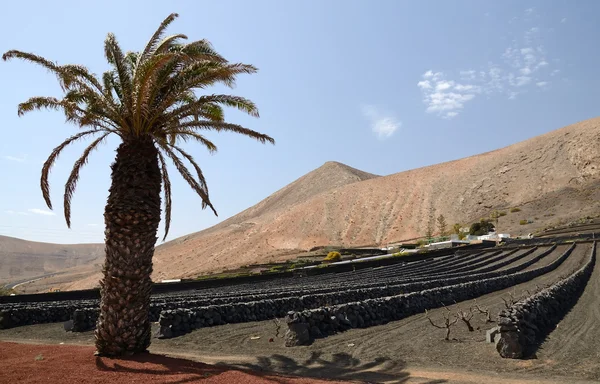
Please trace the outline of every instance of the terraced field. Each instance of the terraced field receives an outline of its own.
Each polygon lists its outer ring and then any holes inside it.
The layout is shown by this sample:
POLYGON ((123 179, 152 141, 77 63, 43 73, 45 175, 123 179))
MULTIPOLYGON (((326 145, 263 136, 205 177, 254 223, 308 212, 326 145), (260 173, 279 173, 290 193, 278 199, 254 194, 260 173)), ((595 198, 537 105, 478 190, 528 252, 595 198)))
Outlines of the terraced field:
MULTIPOLYGON (((310 370, 300 372, 298 367, 332 363, 343 356, 354 361, 344 374, 365 370, 380 373, 376 382, 402 367, 428 367, 436 371, 451 366, 453 370, 485 369, 509 375, 526 373, 549 378, 558 375, 594 380, 600 379, 600 348, 591 341, 600 329, 600 270, 595 261, 595 243, 588 243, 502 248, 466 253, 460 252, 439 258, 351 272, 300 278, 290 278, 261 283, 158 295, 152 298, 154 329, 165 340, 154 340, 153 347, 156 351, 179 352, 221 357, 229 362, 250 365, 255 368, 310 375, 310 370), (485 316, 475 313, 471 321, 474 331, 470 333, 460 321, 451 330, 451 341, 443 341, 444 331, 431 327, 424 313, 427 308, 429 318, 439 325, 448 311, 467 310, 476 304, 489 310, 494 322, 512 296, 518 307, 519 300, 541 295, 576 278, 581 280, 582 293, 573 294, 571 302, 561 304, 556 328, 544 332, 540 347, 534 350, 533 359, 525 360, 502 359, 493 344, 485 343, 485 331, 496 325, 485 321, 485 316), (284 317, 289 312, 289 318, 306 324, 312 337, 308 346, 286 347, 281 336, 287 327, 280 323, 280 329, 272 319, 284 317), (578 277, 585 268, 593 268, 589 282, 578 277), (252 363, 247 356, 261 357, 252 363), (366 366, 360 362, 379 362, 366 366)), ((73 342, 90 342, 91 333, 65 334, 61 324, 37 325, 5 324, 5 330, 0 330, 0 339, 15 339, 24 335, 41 340, 67 340, 73 342)), ((86 302, 17 304, 0 306, 0 311, 16 313, 53 308, 64 308, 63 318, 76 307, 86 312, 93 324, 95 300, 86 302)), ((423 377, 436 376, 425 369, 419 371, 423 377)), ((43 321, 63 321, 48 317, 43 321)))

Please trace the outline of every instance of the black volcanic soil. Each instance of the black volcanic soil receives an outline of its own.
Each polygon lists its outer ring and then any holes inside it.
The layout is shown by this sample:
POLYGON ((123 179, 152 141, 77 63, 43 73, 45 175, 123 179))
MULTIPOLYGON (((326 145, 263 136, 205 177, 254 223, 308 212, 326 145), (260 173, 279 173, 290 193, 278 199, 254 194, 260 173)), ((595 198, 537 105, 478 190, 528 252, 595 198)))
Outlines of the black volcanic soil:
MULTIPOLYGON (((463 323, 453 327, 451 337, 456 340, 448 342, 442 341, 444 331, 431 327, 422 314, 380 326, 353 330, 317 340, 311 346, 287 348, 283 345, 283 339, 276 337, 276 325, 271 321, 236 324, 201 329, 180 337, 168 340, 153 339, 151 350, 156 353, 165 353, 211 363, 224 362, 254 369, 279 372, 296 375, 376 382, 440 383, 446 381, 456 383, 571 383, 600 381, 600 346, 595 340, 600 330, 600 263, 598 263, 585 291, 574 307, 538 351, 537 358, 526 360, 501 359, 492 345, 485 343, 485 331, 494 325, 485 323, 483 316, 475 316, 473 322, 476 332, 468 332, 463 323)), ((507 289, 479 297, 477 303, 497 313, 503 308, 502 297, 507 298, 510 292, 517 297, 544 285, 551 284, 580 267, 589 255, 591 244, 579 244, 569 258, 556 270, 533 280, 507 289)), ((0 331, 0 340, 26 342, 63 343, 89 345, 93 344, 93 334, 89 332, 80 334, 66 333, 60 324, 44 324, 0 331)), ((560 255, 565 249, 563 245, 559 250, 540 261, 538 266, 545 265, 560 255)), ((430 310, 431 319, 439 322, 445 309, 430 310)), ((457 304, 466 309, 474 302, 469 301, 457 304)))

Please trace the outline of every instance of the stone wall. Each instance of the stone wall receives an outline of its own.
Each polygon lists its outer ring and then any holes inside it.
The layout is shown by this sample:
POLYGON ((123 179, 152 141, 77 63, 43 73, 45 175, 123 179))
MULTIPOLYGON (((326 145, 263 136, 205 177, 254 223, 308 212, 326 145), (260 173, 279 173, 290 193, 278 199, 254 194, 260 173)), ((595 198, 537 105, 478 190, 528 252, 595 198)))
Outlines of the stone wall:
MULTIPOLYGON (((161 311, 159 321, 161 327, 159 337, 164 338, 176 337, 198 328, 222 324, 266 320, 284 316, 290 312, 298 312, 300 316, 311 319, 311 332, 316 337, 321 336, 324 332, 317 332, 313 325, 320 324, 328 331, 344 330, 345 323, 340 324, 332 318, 348 312, 350 316, 349 323, 352 327, 374 325, 387 321, 397 315, 384 311, 380 311, 380 316, 372 316, 373 308, 382 308, 382 304, 389 306, 410 307, 401 311, 405 315, 421 312, 425 309, 440 305, 440 301, 446 303, 463 300, 510 286, 530 279, 552 270, 562 263, 575 247, 575 243, 556 260, 547 266, 525 272, 513 273, 524 269, 553 251, 553 247, 530 261, 506 270, 441 279, 425 280, 381 287, 360 288, 349 290, 282 298, 268 299, 240 303, 169 309, 161 311), (367 306, 358 312, 366 316, 359 316, 353 321, 353 313, 359 306, 367 306)), ((393 313, 401 313, 394 308, 393 313)))
MULTIPOLYGON (((299 328, 298 324, 305 324, 311 339, 326 336, 352 328, 373 326, 383 324, 393 320, 398 320, 442 305, 471 299, 527 281, 556 269, 571 253, 574 248, 574 244, 556 260, 548 265, 532 270, 519 272, 507 275, 459 284, 452 285, 399 295, 355 302, 309 310, 288 313, 287 320, 288 324, 295 324, 294 327, 299 328)), ((297 345, 291 326, 286 337, 288 345, 297 345)))
POLYGON ((0 329, 5 329, 19 326, 46 323, 66 321, 71 318, 75 310, 88 308, 92 305, 98 306, 98 303, 91 303, 87 301, 75 301, 73 302, 66 302, 54 304, 50 303, 28 303, 27 305, 17 306, 0 310, 0 329))
POLYGON ((543 290, 516 303, 509 308, 502 311, 499 315, 498 326, 501 334, 496 347, 500 355, 505 358, 524 358, 533 352, 537 346, 573 306, 577 301, 589 280, 594 268, 596 260, 596 243, 594 243, 591 253, 590 258, 583 267, 568 277, 543 290))

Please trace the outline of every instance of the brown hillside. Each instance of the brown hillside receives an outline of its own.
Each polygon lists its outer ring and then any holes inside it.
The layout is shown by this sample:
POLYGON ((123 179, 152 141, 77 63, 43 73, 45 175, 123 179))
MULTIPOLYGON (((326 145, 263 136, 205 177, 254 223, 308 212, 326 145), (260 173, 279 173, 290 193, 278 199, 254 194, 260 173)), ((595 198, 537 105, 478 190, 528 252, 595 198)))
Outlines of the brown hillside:
POLYGON ((68 268, 92 264, 100 264, 104 255, 104 244, 86 244, 66 245, 36 242, 28 241, 6 236, 0 236, 0 283, 31 278, 46 274, 62 271, 68 268))
MULTIPOLYGON (((576 219, 584 215, 600 211, 591 191, 597 194, 597 184, 600 167, 600 117, 566 127, 502 149, 458 160, 382 177, 374 178, 312 193, 312 197, 296 204, 292 201, 267 209, 260 209, 271 197, 245 212, 259 211, 248 219, 234 217, 214 230, 190 235, 170 245, 159 248, 156 255, 155 276, 159 278, 186 276, 284 257, 298 250, 306 250, 316 245, 337 244, 352 246, 376 244, 381 245, 423 235, 430 210, 436 215, 443 214, 450 223, 458 222, 465 223, 487 215, 495 208, 521 207, 522 212, 510 214, 500 220, 500 231, 526 233, 558 219, 576 219), (518 226, 519 219, 532 219, 534 225, 518 226)), ((299 179, 295 187, 306 191, 311 189, 299 179)))
MULTIPOLYGON (((318 245, 336 244, 348 246, 383 245, 424 235, 429 215, 444 215, 449 223, 468 223, 488 215, 494 209, 522 208, 519 213, 510 213, 500 219, 499 231, 514 234, 524 234, 554 223, 575 220, 581 217, 600 213, 600 173, 600 117, 582 122, 494 151, 458 160, 382 177, 376 177, 338 163, 328 163, 294 182, 256 205, 210 229, 177 239, 156 249, 154 279, 194 276, 209 271, 217 271, 254 263, 289 258, 295 254, 318 245), (533 220, 534 224, 518 225, 521 219, 533 220)), ((96 275, 70 286, 76 288, 95 285, 100 275, 96 275)))

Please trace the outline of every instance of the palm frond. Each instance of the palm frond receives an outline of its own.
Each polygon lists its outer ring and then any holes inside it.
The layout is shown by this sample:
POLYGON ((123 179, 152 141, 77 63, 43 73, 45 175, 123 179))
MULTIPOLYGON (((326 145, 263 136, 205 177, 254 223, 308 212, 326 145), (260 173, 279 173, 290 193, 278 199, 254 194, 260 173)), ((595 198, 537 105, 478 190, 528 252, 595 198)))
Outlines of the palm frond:
POLYGON ((18 116, 22 116, 26 113, 36 110, 46 109, 59 110, 64 107, 61 101, 53 97, 33 97, 18 105, 18 111, 17 109, 18 116))
POLYGON ((174 145, 169 145, 170 147, 174 149, 178 152, 190 162, 194 168, 197 174, 200 185, 206 193, 208 199, 208 187, 206 181, 206 180, 201 169, 197 164, 192 156, 187 153, 181 148, 174 145))
POLYGON ((212 45, 209 41, 203 39, 196 41, 192 42, 180 47, 180 52, 184 53, 189 62, 196 62, 200 60, 206 60, 214 62, 222 63, 226 63, 228 61, 219 54, 219 53, 215 51, 212 45))
POLYGON ((141 126, 142 117, 146 117, 149 112, 150 106, 148 102, 150 98, 150 91, 156 83, 157 72, 163 67, 168 64, 170 60, 174 57, 174 54, 167 53, 154 56, 150 59, 144 62, 140 68, 136 72, 134 82, 137 88, 136 91, 137 96, 135 102, 136 124, 141 126))
POLYGON ((205 146, 211 154, 216 153, 217 149, 216 145, 209 140, 204 137, 191 129, 180 128, 182 129, 173 129, 165 130, 164 132, 166 136, 172 138, 167 142, 172 145, 175 143, 175 138, 180 138, 186 141, 190 139, 196 140, 205 146))
POLYGON ((115 83, 118 83, 121 90, 122 97, 121 101, 125 108, 123 112, 125 121, 131 115, 132 107, 132 101, 131 97, 132 91, 132 76, 125 61, 125 57, 115 37, 112 33, 109 33, 105 41, 105 56, 110 64, 114 65, 116 72, 115 83))
POLYGON ((233 132, 245 135, 255 139, 262 143, 268 142, 275 145, 275 140, 269 136, 236 124, 214 121, 187 121, 175 126, 171 129, 193 128, 200 129, 213 130, 218 132, 225 131, 233 132))
POLYGON ((257 72, 254 66, 243 64, 223 64, 212 62, 199 62, 188 66, 167 80, 162 86, 163 92, 163 96, 159 98, 154 110, 155 116, 163 114, 178 101, 181 94, 193 89, 203 89, 208 87, 217 83, 222 83, 230 87, 234 86, 237 74, 257 72))
POLYGON ((154 51, 154 55, 167 52, 171 50, 174 46, 176 46, 178 40, 185 40, 189 37, 183 34, 175 34, 177 35, 172 35, 165 38, 157 45, 154 51))
POLYGON ((17 58, 32 62, 38 64, 55 73, 58 73, 58 66, 54 63, 38 55, 33 54, 16 50, 9 50, 3 54, 2 59, 5 61, 15 58, 17 58))
POLYGON ((69 177, 65 185, 64 200, 64 214, 67 225, 70 229, 71 223, 71 200, 73 195, 76 188, 77 182, 79 179, 79 173, 81 169, 86 163, 91 151, 95 149, 111 132, 108 132, 98 138, 89 145, 84 151, 80 158, 76 161, 69 177))
POLYGON ((250 100, 242 97, 219 94, 214 94, 212 95, 208 95, 200 96, 197 100, 192 103, 185 104, 165 114, 165 119, 181 119, 190 115, 189 111, 193 111, 198 106, 202 106, 210 104, 213 105, 221 105, 234 108, 254 117, 259 117, 259 111, 255 104, 250 100))
POLYGON ((105 90, 106 97, 112 102, 114 102, 114 98, 113 94, 114 86, 113 81, 114 83, 114 72, 110 71, 105 71, 102 76, 103 86, 105 90))
POLYGON ((163 35, 168 26, 179 16, 177 13, 172 13, 166 18, 165 18, 153 35, 142 52, 139 56, 138 61, 138 65, 146 59, 153 51, 163 35))
POLYGON ((251 116, 256 117, 260 117, 258 109, 254 102, 246 98, 242 97, 229 95, 219 94, 214 94, 212 95, 200 96, 198 99, 199 102, 208 103, 214 103, 219 104, 225 106, 234 108, 246 113, 251 116))
POLYGON ((171 185, 165 160, 163 156, 159 150, 158 156, 161 168, 162 183, 164 187, 165 203, 165 234, 162 241, 165 241, 167 237, 170 228, 171 218, 172 202, 171 185))
POLYGON ((61 144, 54 149, 44 164, 42 170, 41 179, 40 181, 42 193, 45 201, 49 209, 52 209, 52 205, 50 197, 50 189, 48 181, 48 177, 51 169, 58 156, 66 146, 88 135, 95 134, 104 131, 96 129, 97 130, 90 130, 82 132, 72 136, 66 140, 61 144))
POLYGON ((165 142, 157 141, 157 143, 161 149, 172 161, 181 175, 195 192, 201 197, 202 201, 202 206, 203 210, 208 205, 217 217, 218 215, 215 209, 210 201, 208 196, 208 192, 196 181, 188 170, 183 163, 165 142))
MULTIPOLYGON (((78 80, 82 80, 82 79, 92 85, 99 93, 103 93, 104 90, 102 85, 98 79, 94 74, 90 73, 88 69, 84 66, 78 65, 68 64, 70 65, 64 65, 60 66, 61 70, 62 70, 71 75, 78 80)), ((69 84, 67 84, 67 88, 69 88, 69 84)))

